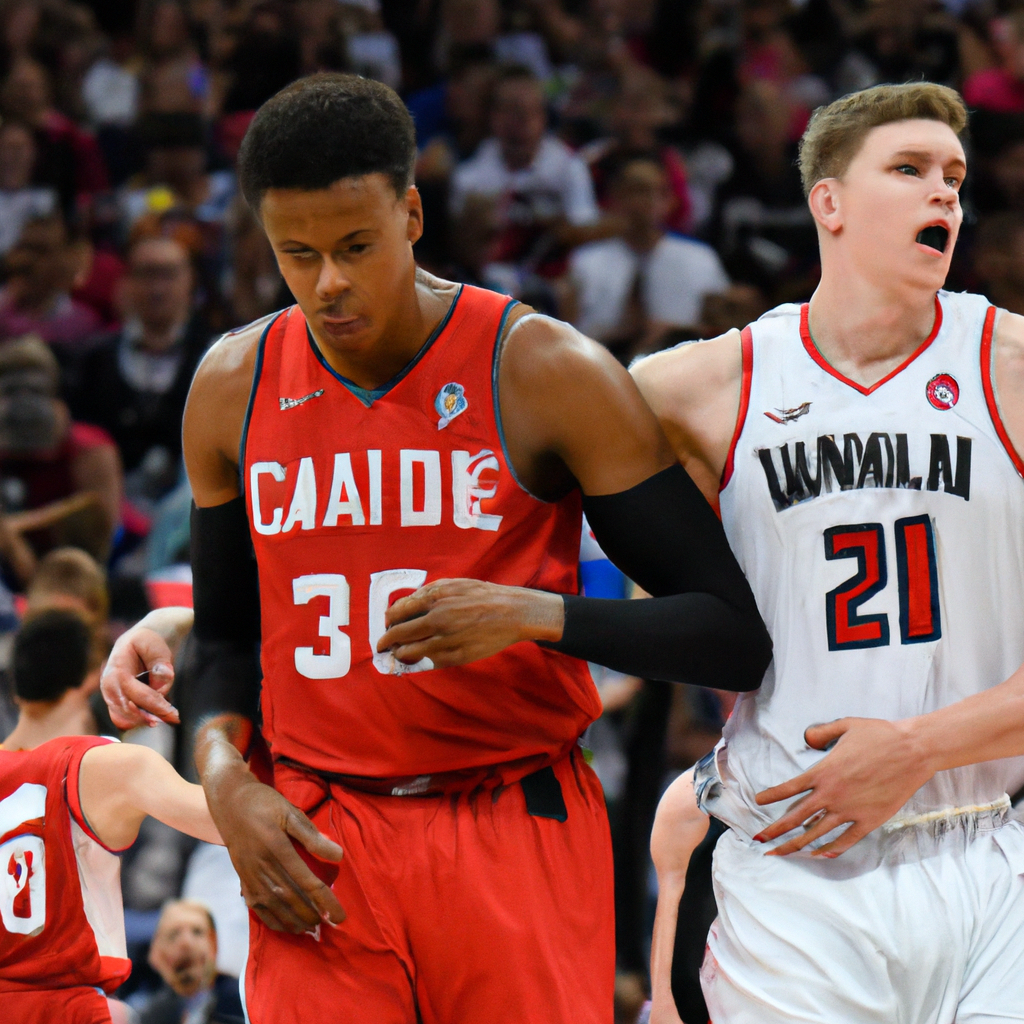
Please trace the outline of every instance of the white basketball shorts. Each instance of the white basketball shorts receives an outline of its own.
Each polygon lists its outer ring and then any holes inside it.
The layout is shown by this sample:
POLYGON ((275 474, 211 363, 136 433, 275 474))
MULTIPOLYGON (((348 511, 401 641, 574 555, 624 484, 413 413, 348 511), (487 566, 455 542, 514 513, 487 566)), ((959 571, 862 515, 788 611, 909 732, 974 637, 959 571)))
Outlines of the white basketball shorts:
POLYGON ((720 913, 710 932, 701 978, 712 1024, 992 1024, 1024 1020, 1024 828, 1012 821, 997 828, 979 831, 968 840, 958 831, 936 841, 933 854, 899 863, 886 861, 865 871, 849 853, 830 861, 765 856, 761 848, 730 831, 717 843, 713 879, 720 913))

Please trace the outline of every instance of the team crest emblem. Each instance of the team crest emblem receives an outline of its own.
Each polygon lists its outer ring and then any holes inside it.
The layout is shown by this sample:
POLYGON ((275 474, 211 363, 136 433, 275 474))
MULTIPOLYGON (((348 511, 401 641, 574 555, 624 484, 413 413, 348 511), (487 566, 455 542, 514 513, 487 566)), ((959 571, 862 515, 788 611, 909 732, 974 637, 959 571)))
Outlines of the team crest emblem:
POLYGON ((788 409, 776 409, 774 413, 769 411, 765 411, 764 415, 771 420, 780 424, 784 424, 792 422, 809 413, 812 402, 808 401, 794 408, 788 409))
POLYGON ((926 393, 928 400, 933 407, 940 410, 948 410, 955 406, 959 398, 959 386, 955 378, 947 373, 941 373, 931 378, 926 387, 926 393))
POLYGON ((465 411, 468 405, 463 386, 455 382, 451 382, 444 385, 435 399, 434 407, 440 418, 438 424, 439 430, 448 426, 451 421, 465 411))

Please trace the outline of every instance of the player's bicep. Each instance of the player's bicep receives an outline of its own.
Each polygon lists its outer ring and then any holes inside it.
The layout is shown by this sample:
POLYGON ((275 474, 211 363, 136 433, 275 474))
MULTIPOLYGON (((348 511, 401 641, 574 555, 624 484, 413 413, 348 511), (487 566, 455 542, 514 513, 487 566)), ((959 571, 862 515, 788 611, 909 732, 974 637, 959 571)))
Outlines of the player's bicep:
POLYGON ((185 408, 183 422, 183 451, 186 469, 196 502, 200 506, 221 505, 239 495, 238 467, 239 447, 252 380, 259 337, 253 330, 240 335, 222 338, 208 352, 201 363, 192 382, 185 408))
POLYGON ((625 491, 672 464, 674 458, 666 438, 628 373, 604 348, 565 325, 536 316, 509 335, 501 361, 501 402, 506 431, 525 462, 554 455, 562 462, 586 494, 600 495, 625 491))
POLYGON ((630 371, 642 395, 654 412, 676 455, 709 500, 714 502, 735 429, 740 406, 743 366, 739 331, 731 331, 717 338, 676 348, 650 356, 634 364, 630 371))
POLYGON ((81 760, 78 781, 78 793, 82 813, 91 829, 104 845, 113 850, 123 850, 134 842, 145 813, 137 807, 134 792, 135 779, 146 758, 146 754, 158 757, 152 750, 132 744, 110 743, 96 746, 86 751, 81 760))
POLYGON ((177 773, 171 764, 155 751, 140 745, 122 744, 120 748, 123 774, 117 786, 123 791, 127 818, 136 818, 141 822, 142 817, 149 815, 177 830, 208 842, 223 844, 212 821, 202 787, 188 782, 177 773))
POLYGON ((156 755, 156 760, 151 762, 137 789, 140 807, 147 814, 181 832, 207 842, 222 845, 223 841, 211 817, 204 792, 201 786, 188 782, 180 776, 168 762, 156 755))

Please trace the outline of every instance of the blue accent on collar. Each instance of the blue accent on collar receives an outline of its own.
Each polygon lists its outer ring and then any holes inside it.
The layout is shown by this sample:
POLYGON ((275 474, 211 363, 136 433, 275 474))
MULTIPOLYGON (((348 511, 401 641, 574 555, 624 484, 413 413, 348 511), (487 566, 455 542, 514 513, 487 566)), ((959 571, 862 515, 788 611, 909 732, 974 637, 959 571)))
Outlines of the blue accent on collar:
POLYGON ((393 378, 377 388, 365 389, 338 373, 328 364, 315 340, 307 323, 307 339, 313 353, 322 366, 337 380, 342 384, 367 408, 371 407, 373 402, 381 398, 405 378, 426 354, 448 324, 462 295, 464 285, 460 284, 459 288, 446 314, 411 361, 393 378))

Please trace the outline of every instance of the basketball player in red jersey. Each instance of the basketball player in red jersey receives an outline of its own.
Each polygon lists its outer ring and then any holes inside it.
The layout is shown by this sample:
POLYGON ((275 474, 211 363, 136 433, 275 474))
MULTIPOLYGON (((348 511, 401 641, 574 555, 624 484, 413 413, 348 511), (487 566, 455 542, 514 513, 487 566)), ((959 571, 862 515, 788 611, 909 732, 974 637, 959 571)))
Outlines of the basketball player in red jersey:
MULTIPOLYGON (((422 208, 410 177, 416 151, 411 120, 393 91, 353 76, 326 75, 300 81, 265 104, 252 123, 240 156, 240 181, 270 240, 298 305, 221 340, 197 372, 184 421, 186 461, 197 506, 192 518, 197 641, 209 667, 203 699, 211 719, 197 735, 197 765, 254 915, 244 995, 252 1024, 334 1019, 399 1024, 463 1021, 611 1021, 614 962, 610 849, 601 789, 578 753, 577 738, 601 710, 582 657, 640 674, 749 688, 770 659, 770 643, 714 514, 674 458, 628 375, 598 346, 494 293, 443 282, 417 271, 411 250, 422 229, 422 208), (582 504, 601 546, 656 598, 617 602, 575 597, 582 504), (251 745, 254 689, 244 666, 255 641, 256 568, 262 615, 262 728, 273 758, 272 787, 260 783, 241 758, 251 745), (421 623, 445 634, 426 656, 390 604, 423 586, 415 600, 431 605, 421 623)), ((128 670, 161 662, 160 643, 138 630, 121 641, 103 688, 117 722, 139 721, 142 712, 175 718, 163 691, 132 683, 128 670)))
MULTIPOLYGON (((126 955, 118 853, 132 844, 146 814, 208 842, 221 843, 201 788, 183 781, 160 755, 148 748, 95 737, 61 737, 27 750, 18 745, 19 729, 0 748, 0 1017, 19 1024, 108 1024, 112 1020, 104 992, 112 992, 129 976, 131 965, 126 955)), ((40 700, 55 700, 84 676, 90 641, 88 629, 71 613, 51 610, 28 622, 15 641, 14 666, 19 692, 40 700)), ((192 616, 188 609, 162 609, 143 620, 145 627, 173 648, 191 626, 192 616)))

